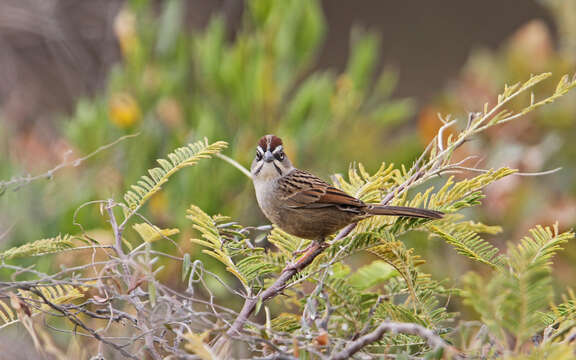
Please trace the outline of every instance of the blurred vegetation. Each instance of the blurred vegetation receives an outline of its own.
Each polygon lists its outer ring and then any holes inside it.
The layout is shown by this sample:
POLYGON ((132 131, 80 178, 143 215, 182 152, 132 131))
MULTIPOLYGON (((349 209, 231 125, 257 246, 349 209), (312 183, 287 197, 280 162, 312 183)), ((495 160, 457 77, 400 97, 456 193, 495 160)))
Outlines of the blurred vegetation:
MULTIPOLYGON (((345 71, 318 70, 314 64, 327 28, 318 2, 309 0, 275 1, 247 1, 241 27, 233 34, 220 16, 215 16, 203 31, 190 31, 184 22, 184 0, 170 0, 155 8, 146 0, 130 0, 115 24, 124 59, 111 73, 107 89, 98 98, 80 101, 73 116, 60 122, 65 142, 75 150, 69 159, 89 153, 128 134, 136 134, 90 157, 29 183, 24 176, 21 189, 9 185, 0 196, 2 221, 12 227, 4 236, 3 248, 40 241, 0 253, 3 262, 8 260, 43 271, 90 261, 90 253, 71 259, 70 253, 28 258, 81 245, 67 234, 83 234, 82 247, 94 241, 107 246, 114 241, 102 207, 82 205, 101 199, 127 200, 123 215, 133 217, 130 207, 149 203, 139 211, 149 222, 126 228, 125 246, 158 250, 175 249, 162 236, 188 240, 197 229, 206 237, 191 242, 175 240, 187 254, 175 261, 164 260, 157 262, 171 270, 155 276, 150 265, 150 305, 159 301, 152 291, 162 281, 179 288, 180 266, 187 275, 203 245, 213 251, 209 264, 224 263, 213 271, 222 275, 226 266, 230 274, 221 278, 248 291, 256 291, 270 283, 272 275, 282 270, 298 240, 274 230, 270 239, 279 252, 268 253, 261 248, 245 248, 246 232, 231 219, 250 226, 266 223, 256 206, 251 183, 241 172, 220 159, 178 164, 195 168, 181 170, 160 190, 161 181, 140 178, 154 162, 184 144, 204 139, 228 141, 228 148, 219 143, 211 154, 219 150, 247 166, 253 157, 256 140, 265 133, 279 133, 287 144, 287 153, 298 167, 311 169, 326 178, 332 173, 347 173, 349 162, 365 163, 368 172, 351 165, 348 180, 338 178, 348 192, 385 179, 371 176, 382 163, 411 164, 444 123, 437 113, 459 115, 481 110, 480 104, 495 103, 503 85, 525 81, 532 73, 553 72, 555 79, 535 86, 535 92, 553 94, 562 74, 575 71, 576 12, 571 2, 545 0, 558 22, 558 44, 554 44, 546 27, 538 22, 528 24, 497 51, 479 51, 472 54, 460 77, 419 112, 417 131, 405 126, 416 110, 411 100, 390 98, 399 77, 392 69, 377 70, 379 37, 369 31, 357 29, 350 35, 351 51, 345 71), (121 196, 141 179, 140 188, 126 198, 121 196)), ((345 340, 349 329, 360 331, 363 324, 389 319, 412 322, 432 328, 465 351, 482 356, 570 358, 573 350, 569 340, 576 311, 573 293, 563 290, 554 292, 553 283, 569 284, 576 274, 574 246, 563 252, 553 278, 549 260, 572 235, 566 231, 576 224, 576 147, 570 139, 575 130, 576 96, 572 91, 554 103, 527 113, 524 119, 489 129, 453 153, 456 160, 480 153, 485 168, 507 167, 533 173, 563 167, 563 171, 540 177, 506 176, 498 187, 487 187, 496 177, 479 187, 486 196, 481 207, 464 211, 487 224, 462 221, 456 214, 439 228, 423 224, 370 222, 342 245, 355 243, 346 264, 337 259, 326 282, 328 298, 317 292, 314 305, 300 295, 311 293, 304 285, 289 293, 291 314, 284 313, 287 301, 272 305, 274 318, 264 331, 320 336, 323 329, 299 316, 314 307, 320 313, 331 303, 340 305, 332 334, 345 340), (501 252, 509 240, 523 237, 532 228, 531 236, 501 252), (359 252, 379 240, 383 251, 359 252), (453 311, 463 312, 463 319, 480 319, 483 325, 460 320, 453 311), (498 239, 494 246, 477 237, 479 233, 498 239), (424 230, 419 236, 403 235, 409 230, 424 230), (395 294, 379 304, 381 294, 395 294), (461 279, 456 274, 475 269, 461 279), (437 281, 447 277, 453 280, 455 284, 437 281), (419 256, 429 261, 423 267, 419 256), (346 311, 359 317, 350 319, 346 311)), ((439 356, 416 337, 399 335, 379 344, 397 349, 398 356, 439 356)), ((62 305, 71 300, 64 293, 72 292, 76 301, 84 296, 65 287, 58 284, 49 298, 62 305)), ((20 164, 1 159, 0 174, 4 180, 23 171, 20 164)), ((436 205, 449 213, 478 204, 482 194, 466 203, 436 205)), ((510 104, 512 109, 523 109, 531 98, 530 92, 521 92, 510 104)), ((315 286, 323 282, 312 271, 325 270, 317 264, 306 275, 315 286)), ((218 296, 230 295, 212 278, 209 286, 218 296)), ((406 175, 398 166, 398 178, 377 192, 389 189, 406 175)), ((416 188, 416 198, 428 205, 428 198, 416 188)), ((172 169, 161 164, 162 178, 172 169)), ((18 316, 15 312, 1 322, 11 322, 18 316)), ((456 183, 465 183, 463 175, 456 175, 456 183)), ((398 202, 414 201, 411 194, 398 202)), ((234 302, 233 298, 225 297, 221 303, 234 302)), ((38 301, 38 295, 21 293, 38 301)), ((458 134, 449 128, 445 136, 458 134)))
MULTIPOLYGON (((126 133, 140 132, 140 137, 100 156, 99 162, 109 164, 105 172, 84 180, 86 199, 115 195, 150 165, 151 161, 181 144, 206 137, 210 139, 228 139, 230 146, 227 155, 248 166, 253 157, 254 145, 262 134, 279 133, 285 140, 292 159, 302 167, 312 167, 325 175, 335 171, 345 171, 348 163, 355 158, 375 167, 379 163, 372 155, 375 150, 386 152, 392 160, 406 161, 411 159, 420 145, 413 135, 399 136, 385 146, 380 145, 390 129, 407 119, 413 110, 410 101, 389 99, 397 78, 391 70, 378 75, 376 67, 379 39, 373 34, 359 30, 351 34, 352 49, 346 71, 338 75, 330 70, 314 70, 315 58, 322 45, 325 23, 318 3, 314 1, 292 1, 284 2, 248 1, 240 30, 231 36, 222 18, 215 16, 205 30, 196 32, 183 31, 183 0, 166 1, 158 17, 144 1, 134 1, 120 14, 117 24, 124 60, 113 73, 106 95, 96 101, 85 101, 79 104, 76 115, 64 125, 69 140, 80 152, 85 153, 126 133), (394 145, 406 148, 402 153, 393 151, 394 145), (108 187, 100 186, 105 178, 108 187)), ((229 214, 242 214, 243 219, 251 221, 262 220, 251 215, 256 213, 251 186, 242 174, 224 162, 215 162, 178 175, 175 184, 157 196, 150 211, 153 219, 161 222, 173 214, 182 213, 191 200, 206 209, 229 214)))
MULTIPOLYGON (((463 158, 469 154, 482 152, 481 165, 490 167, 500 165, 516 168, 523 172, 538 172, 561 168, 558 172, 543 176, 510 178, 496 187, 488 189, 482 207, 475 210, 473 216, 487 222, 501 225, 505 231, 493 238, 502 247, 507 238, 519 237, 536 224, 551 224, 558 221, 562 229, 572 229, 576 224, 576 145, 572 136, 576 131, 576 93, 569 93, 553 106, 540 108, 526 115, 526 121, 512 122, 492 131, 487 132, 465 146, 459 155, 463 158)), ((420 110, 418 120, 421 133, 429 133, 441 126, 436 113, 457 114, 469 111, 479 111, 482 103, 496 101, 502 83, 520 81, 531 74, 547 71, 553 72, 557 81, 561 73, 573 72, 576 67, 576 10, 574 1, 544 0, 540 2, 547 7, 556 20, 557 39, 545 23, 537 20, 527 23, 495 50, 479 49, 471 54, 460 75, 441 91, 420 110)), ((572 285, 576 270, 572 265, 576 260, 576 247, 569 246, 568 251, 563 253, 557 265, 560 284, 572 285)), ((426 252, 439 263, 446 264, 445 247, 424 245, 426 252)), ((456 259, 450 258, 450 268, 438 267, 440 271, 445 270, 447 274, 464 266, 456 259)), ((516 98, 512 104, 518 108, 531 97, 529 92, 516 98)), ((552 91, 554 84, 550 83, 539 85, 538 90, 552 91)))

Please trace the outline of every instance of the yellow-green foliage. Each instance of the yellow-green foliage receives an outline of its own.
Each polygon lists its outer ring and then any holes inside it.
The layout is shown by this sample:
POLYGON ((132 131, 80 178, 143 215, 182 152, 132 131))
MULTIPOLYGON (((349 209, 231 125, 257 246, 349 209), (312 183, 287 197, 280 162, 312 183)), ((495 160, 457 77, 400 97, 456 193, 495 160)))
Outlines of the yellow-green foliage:
POLYGON ((542 313, 542 321, 547 325, 552 325, 563 321, 570 320, 576 320, 576 296, 573 290, 569 289, 567 294, 563 295, 563 302, 557 305, 553 304, 551 306, 550 312, 542 313))
MULTIPOLYGON (((39 286, 34 288, 34 290, 40 292, 46 300, 56 305, 69 304, 84 298, 84 294, 87 288, 83 286, 74 286, 65 284, 61 285, 39 286)), ((32 291, 19 289, 18 288, 17 295, 13 294, 11 296, 16 296, 23 302, 30 312, 31 316, 51 309, 49 305, 45 303, 43 299, 32 291)), ((5 326, 19 321, 18 312, 7 298, 0 298, 0 329, 5 326)))
POLYGON ((227 143, 221 141, 209 144, 207 139, 203 139, 205 140, 190 144, 186 146, 178 148, 167 156, 169 160, 161 159, 157 160, 161 167, 156 167, 148 170, 149 176, 143 175, 137 184, 131 186, 132 190, 128 191, 124 196, 127 206, 134 212, 138 210, 149 198, 160 190, 162 185, 167 182, 172 175, 182 168, 195 165, 202 159, 206 159, 226 148, 227 143))
POLYGON ((496 268, 487 278, 475 273, 469 273, 464 279, 464 298, 481 316, 482 320, 496 336, 506 339, 511 333, 514 340, 509 346, 518 349, 535 334, 543 329, 547 323, 542 319, 541 312, 546 310, 553 298, 553 290, 551 282, 551 260, 555 253, 561 249, 561 245, 574 237, 574 232, 559 233, 556 225, 554 228, 537 226, 530 231, 530 235, 523 238, 519 244, 510 244, 507 253, 502 256, 503 265, 496 268))
POLYGON ((248 281, 246 277, 240 273, 237 266, 232 260, 232 258, 227 248, 221 238, 216 223, 213 218, 206 214, 199 208, 193 205, 187 210, 187 218, 193 222, 193 227, 202 234, 202 239, 195 238, 189 239, 194 243, 208 248, 201 251, 216 259, 225 265, 227 271, 233 274, 237 279, 241 281, 244 286, 248 288, 248 281))
POLYGON ((132 226, 135 231, 139 234, 143 241, 148 242, 152 242, 174 235, 180 233, 179 229, 161 229, 156 226, 145 223, 139 223, 132 226))
POLYGON ((31 256, 39 256, 47 254, 60 252, 74 247, 73 239, 70 235, 66 234, 50 238, 38 240, 27 244, 9 249, 0 253, 0 259, 8 259, 31 256))

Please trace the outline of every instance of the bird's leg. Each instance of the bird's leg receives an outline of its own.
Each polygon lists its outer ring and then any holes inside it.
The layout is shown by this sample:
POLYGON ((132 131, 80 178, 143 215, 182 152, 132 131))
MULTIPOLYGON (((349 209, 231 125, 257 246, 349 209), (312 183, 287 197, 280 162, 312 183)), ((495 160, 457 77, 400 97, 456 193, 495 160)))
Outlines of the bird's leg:
POLYGON ((303 254, 299 259, 286 267, 282 272, 297 269, 305 262, 306 262, 310 255, 314 253, 319 250, 327 248, 330 244, 324 241, 313 241, 307 248, 299 252, 303 254))
POLYGON ((301 255, 305 253, 311 248, 313 247, 316 242, 314 239, 306 248, 302 249, 300 249, 301 244, 298 249, 293 252, 292 253, 293 256, 296 257, 301 255))

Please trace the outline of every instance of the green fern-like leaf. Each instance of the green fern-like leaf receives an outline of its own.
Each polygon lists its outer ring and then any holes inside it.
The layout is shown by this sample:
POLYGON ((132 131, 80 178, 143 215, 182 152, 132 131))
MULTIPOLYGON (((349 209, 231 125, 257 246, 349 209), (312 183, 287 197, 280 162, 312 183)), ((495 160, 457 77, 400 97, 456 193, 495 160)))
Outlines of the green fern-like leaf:
POLYGON ((17 315, 7 303, 1 300, 0 301, 0 320, 1 320, 0 324, 8 324, 17 321, 17 315))
POLYGON ((530 230, 530 235, 523 238, 518 246, 510 248, 508 254, 510 265, 516 275, 520 275, 526 271, 537 270, 548 270, 551 263, 551 259, 557 251, 561 250, 561 245, 574 237, 574 232, 558 233, 557 223, 554 228, 538 226, 530 230))
POLYGON ((557 305, 553 304, 551 307, 550 311, 541 313, 542 322, 547 326, 563 321, 568 320, 576 320, 576 295, 573 289, 568 289, 567 294, 562 295, 563 302, 557 305))
POLYGON ((300 316, 295 314, 287 313, 281 313, 271 321, 271 325, 273 329, 277 331, 288 332, 292 332, 300 328, 300 316))
POLYGON ((369 264, 361 267, 350 277, 350 284, 355 287, 361 290, 365 290, 369 288, 382 283, 395 276, 399 275, 397 271, 392 266, 385 262, 380 260, 375 260, 369 264))
POLYGON ((38 256, 53 253, 57 253, 74 247, 72 236, 65 234, 67 235, 58 235, 56 237, 38 240, 30 243, 9 249, 0 253, 0 259, 8 259, 31 256, 38 256))
POLYGON ((225 265, 227 271, 233 274, 237 279, 241 281, 244 286, 248 288, 248 279, 241 273, 236 265, 233 261, 231 256, 225 244, 221 241, 221 237, 215 220, 207 214, 202 211, 199 207, 192 205, 187 211, 187 218, 193 222, 193 227, 202 234, 202 239, 190 239, 193 243, 201 245, 207 248, 203 252, 213 257, 225 265))
MULTIPOLYGON (((359 291, 359 289, 351 284, 350 279, 347 275, 347 267, 341 265, 333 267, 335 272, 334 276, 325 278, 323 282, 323 290, 328 296, 328 300, 333 312, 332 317, 338 325, 334 325, 338 327, 346 326, 351 331, 360 331, 363 323, 370 321, 369 312, 378 297, 377 293, 370 293, 359 291)), ((327 310, 322 304, 320 312, 327 310)))
MULTIPOLYGON (((36 290, 41 293, 49 301, 55 304, 64 304, 71 303, 77 300, 84 298, 84 294, 87 289, 85 286, 77 287, 70 285, 53 285, 49 286, 45 286, 37 287, 36 290)), ((19 290, 18 292, 21 297, 26 300, 41 302, 41 297, 33 292, 28 290, 19 290)), ((41 309, 45 311, 49 310, 50 306, 47 304, 43 304, 41 309)))
POLYGON ((403 242, 397 240, 390 234, 387 236, 382 238, 383 244, 369 249, 368 251, 374 254, 396 269, 400 275, 404 278, 409 289, 413 294, 418 274, 415 268, 425 262, 418 256, 413 254, 413 249, 407 249, 403 242))
POLYGON ((275 226, 268 237, 268 241, 277 247, 282 253, 288 257, 292 257, 294 252, 296 252, 299 248, 304 249, 310 242, 309 240, 301 239, 297 237, 290 235, 275 226))
POLYGON ((236 265, 238 270, 248 282, 249 282, 258 278, 274 272, 277 270, 277 266, 266 261, 266 259, 263 248, 258 248, 254 249, 250 249, 252 255, 244 258, 238 261, 236 265))
POLYGON ((497 268, 501 266, 503 262, 503 256, 500 254, 498 249, 483 239, 474 231, 462 230, 450 233, 446 231, 439 226, 432 225, 428 227, 437 235, 446 241, 450 245, 454 247, 457 252, 472 259, 491 266, 497 268))
POLYGON ((469 179, 455 182, 451 176, 440 189, 435 193, 427 192, 416 194, 408 206, 423 206, 435 209, 442 209, 449 213, 455 212, 460 209, 477 205, 482 197, 481 190, 490 184, 502 178, 510 175, 516 172, 516 170, 507 168, 501 168, 496 170, 492 170, 469 179))
POLYGON ((137 184, 131 186, 131 190, 126 192, 124 199, 128 207, 134 212, 142 206, 149 198, 160 190, 162 185, 167 182, 170 177, 179 170, 185 167, 192 166, 202 159, 206 159, 226 148, 228 143, 220 141, 210 144, 205 138, 203 141, 199 141, 177 149, 166 157, 170 160, 162 159, 157 160, 160 166, 148 170, 149 176, 145 175, 141 177, 137 184))
MULTIPOLYGON (((87 288, 83 286, 79 287, 70 285, 52 285, 48 286, 39 286, 33 289, 43 295, 51 303, 60 305, 73 303, 84 298, 87 288)), ((44 302, 42 298, 31 290, 26 290, 18 289, 18 295, 13 294, 10 296, 17 296, 26 304, 32 316, 45 312, 50 310, 50 306, 44 302)), ((17 310, 12 308, 8 301, 4 301, 0 300, 0 328, 16 323, 20 321, 17 310)))
POLYGON ((413 309, 399 304, 395 304, 389 301, 385 301, 378 307, 375 313, 375 319, 379 321, 387 320, 391 320, 400 322, 404 322, 415 323, 424 326, 428 326, 427 321, 421 317, 417 314, 415 314, 413 309))
POLYGON ((516 247, 511 247, 508 253, 509 263, 512 275, 510 301, 503 303, 505 311, 515 318, 505 318, 507 327, 514 330, 520 342, 528 340, 542 325, 538 313, 547 307, 552 298, 553 290, 551 283, 550 269, 551 259, 557 251, 561 249, 561 245, 575 236, 570 232, 559 234, 557 226, 552 229, 548 227, 538 226, 530 231, 531 236, 524 237, 516 247))
POLYGON ((371 176, 361 163, 357 165, 353 164, 349 168, 347 181, 340 175, 335 175, 336 181, 336 185, 346 192, 367 202, 378 202, 382 199, 383 192, 397 184, 401 181, 400 173, 399 169, 395 169, 393 164, 387 165, 383 162, 377 172, 371 176))
POLYGON ((474 307, 495 336, 504 338, 511 334, 515 337, 515 344, 516 350, 546 325, 542 320, 542 313, 547 307, 552 298, 553 290, 551 283, 550 266, 551 259, 564 243, 575 236, 572 232, 559 233, 557 226, 553 228, 538 226, 530 231, 530 236, 524 237, 516 247, 511 244, 504 260, 507 266, 502 266, 488 281, 477 274, 471 273, 464 277, 464 290, 463 295, 466 302, 474 307))
POLYGON ((567 301, 557 305, 553 305, 551 311, 547 312, 542 312, 541 315, 543 323, 547 326, 552 325, 560 321, 571 320, 576 319, 576 299, 571 299, 567 301))

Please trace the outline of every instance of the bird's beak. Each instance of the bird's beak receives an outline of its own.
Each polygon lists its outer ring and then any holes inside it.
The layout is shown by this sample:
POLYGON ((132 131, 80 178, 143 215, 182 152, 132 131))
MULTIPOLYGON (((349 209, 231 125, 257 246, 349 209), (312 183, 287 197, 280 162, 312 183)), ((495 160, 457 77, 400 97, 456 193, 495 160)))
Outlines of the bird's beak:
POLYGON ((264 155, 264 161, 267 162, 272 162, 274 160, 274 156, 273 155, 270 151, 266 151, 264 155))

